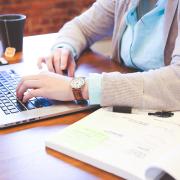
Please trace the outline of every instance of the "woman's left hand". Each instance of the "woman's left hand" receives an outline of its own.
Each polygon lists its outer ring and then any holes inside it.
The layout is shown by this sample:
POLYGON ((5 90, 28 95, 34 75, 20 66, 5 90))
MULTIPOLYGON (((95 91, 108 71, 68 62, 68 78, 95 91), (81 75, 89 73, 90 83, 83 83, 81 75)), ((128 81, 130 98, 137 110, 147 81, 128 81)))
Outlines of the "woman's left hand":
POLYGON ((21 100, 25 103, 26 102, 33 97, 43 97, 51 99, 65 101, 69 101, 74 100, 74 98, 70 84, 70 83, 72 79, 73 78, 57 74, 48 72, 44 73, 41 73, 37 75, 26 76, 22 78, 22 79, 18 85, 16 91, 17 98, 21 100))

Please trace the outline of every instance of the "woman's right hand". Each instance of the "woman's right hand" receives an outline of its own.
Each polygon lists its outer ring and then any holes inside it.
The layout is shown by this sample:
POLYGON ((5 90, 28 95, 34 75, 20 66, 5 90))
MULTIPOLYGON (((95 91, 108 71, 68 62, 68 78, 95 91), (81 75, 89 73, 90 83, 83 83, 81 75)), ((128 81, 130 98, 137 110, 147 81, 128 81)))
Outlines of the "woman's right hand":
POLYGON ((38 60, 37 64, 40 70, 42 68, 42 64, 45 63, 49 71, 52 72, 59 74, 64 74, 64 72, 67 72, 67 75, 71 77, 75 77, 74 76, 76 65, 73 55, 71 51, 72 50, 70 50, 66 48, 57 48, 52 54, 46 57, 40 57, 38 60))

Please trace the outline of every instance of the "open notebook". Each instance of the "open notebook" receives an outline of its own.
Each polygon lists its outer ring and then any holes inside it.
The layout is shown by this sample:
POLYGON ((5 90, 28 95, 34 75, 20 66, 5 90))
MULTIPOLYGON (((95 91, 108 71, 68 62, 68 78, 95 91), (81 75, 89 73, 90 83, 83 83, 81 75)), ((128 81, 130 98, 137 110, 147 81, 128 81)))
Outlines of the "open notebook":
POLYGON ((58 133, 47 138, 45 143, 47 147, 55 150, 92 165, 126 179, 135 180, 156 180, 161 178, 166 172, 175 179, 180 179, 180 173, 179 169, 180 165, 180 112, 175 113, 174 116, 167 118, 163 118, 154 116, 150 116, 146 114, 130 114, 116 113, 112 112, 108 109, 99 109, 88 116, 62 130, 58 133))

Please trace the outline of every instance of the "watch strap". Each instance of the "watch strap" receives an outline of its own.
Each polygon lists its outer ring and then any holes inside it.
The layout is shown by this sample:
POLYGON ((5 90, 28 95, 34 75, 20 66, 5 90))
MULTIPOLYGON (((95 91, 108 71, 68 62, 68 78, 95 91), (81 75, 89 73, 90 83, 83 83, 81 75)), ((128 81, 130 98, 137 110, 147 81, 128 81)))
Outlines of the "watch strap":
POLYGON ((78 89, 72 88, 73 93, 76 100, 84 100, 82 93, 81 88, 78 89))

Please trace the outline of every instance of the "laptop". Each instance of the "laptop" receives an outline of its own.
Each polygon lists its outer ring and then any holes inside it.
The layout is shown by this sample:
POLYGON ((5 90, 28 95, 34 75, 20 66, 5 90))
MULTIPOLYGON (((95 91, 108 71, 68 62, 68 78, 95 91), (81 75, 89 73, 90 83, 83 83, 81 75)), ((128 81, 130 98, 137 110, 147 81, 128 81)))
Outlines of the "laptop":
POLYGON ((26 104, 24 104, 16 98, 16 87, 19 81, 23 75, 32 74, 37 71, 37 66, 35 71, 33 71, 33 66, 30 66, 24 63, 18 63, 16 64, 0 66, 0 129, 22 124, 36 121, 44 119, 61 115, 64 115, 85 110, 92 108, 94 108, 97 106, 89 105, 88 101, 84 103, 78 104, 74 101, 70 102, 64 102, 51 100, 40 97, 33 98, 29 100, 26 104))

